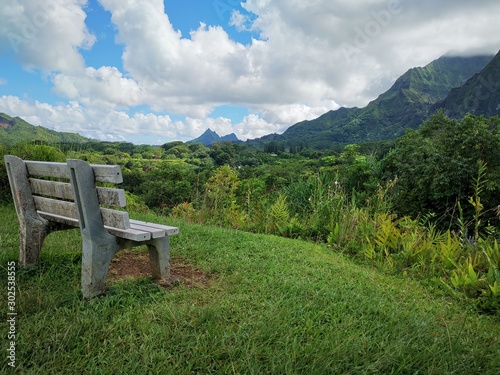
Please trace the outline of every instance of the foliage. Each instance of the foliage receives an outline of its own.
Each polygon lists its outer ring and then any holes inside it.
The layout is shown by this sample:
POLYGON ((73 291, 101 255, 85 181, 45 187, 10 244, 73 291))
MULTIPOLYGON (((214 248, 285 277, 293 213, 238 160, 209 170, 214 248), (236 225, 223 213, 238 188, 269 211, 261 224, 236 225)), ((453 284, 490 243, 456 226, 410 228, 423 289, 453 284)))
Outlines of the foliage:
MULTIPOLYGON (((460 122, 448 118, 441 112, 434 116, 417 131, 409 132, 397 142, 396 146, 383 160, 385 176, 398 176, 398 181, 394 198, 395 207, 398 213, 415 217, 421 214, 435 213, 442 221, 444 226, 453 226, 458 216, 458 204, 466 210, 466 216, 474 215, 472 207, 467 207, 468 200, 474 193, 473 181, 478 174, 480 159, 486 168, 483 174, 488 181, 482 188, 482 204, 490 208, 498 206, 500 189, 500 118, 489 119, 468 115, 460 122)), ((489 214, 484 220, 494 220, 494 215, 489 214)))
POLYGON ((270 230, 278 234, 282 235, 284 234, 289 223, 290 217, 288 206, 286 198, 283 194, 279 194, 275 202, 271 205, 270 210, 270 230))
POLYGON ((172 163, 170 164, 164 164, 145 172, 150 175, 139 185, 134 190, 141 196, 149 207, 158 209, 159 208, 164 209, 175 206, 178 202, 187 201, 192 198, 193 189, 195 185, 196 176, 193 168, 185 164, 172 163))
POLYGON ((234 169, 227 165, 217 169, 207 182, 205 188, 206 193, 202 208, 206 216, 207 222, 230 225, 234 228, 238 228, 246 221, 246 215, 241 210, 236 200, 236 193, 240 185, 239 177, 234 169))

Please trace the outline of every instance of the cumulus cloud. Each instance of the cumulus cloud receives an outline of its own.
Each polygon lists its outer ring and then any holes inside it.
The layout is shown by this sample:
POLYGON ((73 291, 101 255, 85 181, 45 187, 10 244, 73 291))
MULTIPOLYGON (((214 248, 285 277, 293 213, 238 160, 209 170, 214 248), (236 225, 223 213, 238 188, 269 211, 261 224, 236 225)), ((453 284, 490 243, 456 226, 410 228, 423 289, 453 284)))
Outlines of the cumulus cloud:
POLYGON ((90 138, 114 141, 124 140, 129 141, 137 140, 137 134, 149 135, 149 139, 156 139, 155 143, 164 143, 172 139, 176 139, 181 135, 184 140, 195 138, 185 131, 185 125, 179 121, 174 121, 167 115, 159 115, 139 113, 131 115, 123 111, 96 107, 87 107, 73 101, 67 104, 52 105, 36 101, 29 102, 14 96, 1 96, 0 101, 0 112, 15 113, 20 117, 34 125, 41 125, 59 131, 66 131, 78 133, 90 138))
POLYGON ((55 92, 71 100, 80 102, 88 106, 107 107, 126 107, 140 105, 144 103, 144 96, 142 91, 137 82, 129 78, 124 77, 122 73, 115 67, 110 67, 104 66, 97 69, 90 67, 86 68, 84 72, 76 75, 58 74, 53 78, 55 92))
MULTIPOLYGON (((331 89, 324 81, 318 67, 305 62, 302 45, 291 46, 289 36, 273 35, 275 42, 256 40, 246 46, 232 40, 222 27, 202 24, 186 38, 176 31, 165 13, 163 2, 159 0, 145 2, 137 0, 101 0, 101 4, 112 14, 112 19, 118 31, 118 41, 124 44, 123 63, 130 78, 137 82, 143 92, 144 102, 156 110, 167 110, 193 117, 207 117, 215 106, 224 104, 245 105, 296 103, 307 97, 308 102, 333 100, 331 89)), ((72 78, 74 89, 81 83, 84 94, 89 81, 77 82, 72 78)), ((245 20, 240 18, 237 22, 233 13, 233 21, 241 25, 245 20)), ((316 61, 319 55, 316 51, 312 61, 316 61)), ((69 81, 59 77, 60 83, 69 81)), ((105 95, 104 100, 112 100, 105 95)))
POLYGON ((15 98, 2 99, 2 106, 13 106, 26 115, 63 127, 65 115, 81 116, 81 129, 96 132, 106 129, 105 137, 149 132, 155 136, 182 140, 196 137, 209 127, 223 135, 234 131, 240 139, 254 138, 274 132, 281 132, 296 122, 317 117, 340 106, 363 106, 390 87, 395 79, 411 67, 422 66, 446 53, 460 54, 495 53, 500 47, 500 24, 496 19, 500 11, 500 2, 493 0, 475 2, 468 0, 424 0, 417 2, 410 0, 247 0, 241 4, 243 8, 232 12, 229 23, 240 31, 249 30, 259 36, 246 45, 232 40, 222 25, 201 24, 184 37, 172 24, 161 0, 98 0, 109 13, 117 32, 116 39, 123 47, 123 71, 111 66, 86 67, 79 50, 91 47, 95 40, 85 26, 85 0, 12 0, 0 10, 0 46, 14 48, 20 61, 27 67, 35 67, 51 73, 55 93, 69 100, 72 104, 48 107, 38 103, 27 103, 15 98), (211 118, 212 111, 220 105, 246 107, 252 112, 237 124, 223 117, 211 118), (138 106, 150 107, 152 113, 130 115, 129 109, 138 106), (170 117, 154 113, 169 113, 183 116, 185 120, 173 122, 170 117), (12 44, 12 35, 21 36, 20 42, 12 44))
POLYGON ((65 72, 74 72, 81 69, 86 65, 78 49, 91 47, 96 39, 90 34, 85 24, 86 13, 83 8, 88 0, 49 0, 45 1, 31 0, 11 0, 3 3, 0 12, 0 45, 4 50, 8 49, 16 54, 18 61, 27 69, 41 69, 46 72, 60 71, 65 72))
POLYGON ((236 27, 237 30, 241 32, 242 31, 249 31, 250 29, 249 24, 251 23, 250 18, 246 15, 242 14, 239 10, 233 10, 231 14, 229 25, 232 26, 236 27))

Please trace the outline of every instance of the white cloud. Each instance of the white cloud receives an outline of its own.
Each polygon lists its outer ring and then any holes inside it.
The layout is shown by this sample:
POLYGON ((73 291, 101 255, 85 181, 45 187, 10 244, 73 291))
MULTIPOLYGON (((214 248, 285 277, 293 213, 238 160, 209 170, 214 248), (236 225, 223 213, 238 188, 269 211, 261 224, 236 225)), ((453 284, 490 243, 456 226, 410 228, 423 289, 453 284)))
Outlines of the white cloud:
POLYGON ((1 77, 0 78, 0 87, 1 85, 5 85, 9 82, 7 80, 1 77))
MULTIPOLYGON (((112 13, 112 19, 118 30, 118 41, 124 44, 123 62, 129 79, 135 81, 142 91, 144 103, 158 111, 165 110, 199 118, 207 117, 215 106, 225 104, 258 106, 263 104, 292 105, 307 97, 308 103, 333 101, 331 88, 322 81, 323 75, 317 66, 311 66, 310 60, 306 65, 301 44, 291 47, 289 38, 280 35, 273 38, 283 45, 255 39, 251 45, 245 46, 232 40, 222 27, 200 24, 199 28, 191 32, 189 38, 183 38, 179 32, 175 31, 164 11, 163 1, 157 0, 146 2, 135 0, 122 1, 114 0, 101 0, 102 5, 112 13)), ((88 94, 89 80, 95 78, 87 73, 83 79, 58 76, 56 82, 57 90, 73 100, 77 94, 83 98, 88 94)), ((124 103, 123 98, 109 96, 103 91, 102 100, 124 103)), ((316 51, 313 61, 320 57, 316 51)))
POLYGON ((229 24, 230 26, 234 26, 238 31, 247 31, 249 30, 249 26, 250 20, 248 16, 243 14, 238 10, 233 10, 231 14, 231 16, 229 24))
POLYGON ((34 125, 40 125, 58 131, 74 132, 90 138, 111 141, 127 141, 137 143, 147 143, 160 144, 175 140, 187 141, 196 138, 209 128, 221 135, 225 135, 234 132, 242 140, 259 137, 269 133, 275 126, 253 114, 246 117, 238 124, 233 124, 231 120, 224 117, 199 119, 187 118, 183 121, 173 121, 169 115, 158 115, 150 113, 137 113, 130 115, 124 111, 95 106, 89 107, 73 101, 66 104, 52 105, 36 101, 31 103, 16 96, 1 96, 0 101, 0 112, 15 114, 34 125))
POLYGON ((78 101, 88 106, 105 107, 124 107, 140 105, 144 103, 144 95, 137 82, 124 76, 117 68, 104 66, 97 69, 90 67, 86 68, 83 74, 72 75, 64 74, 56 74, 53 79, 55 92, 71 100, 78 101))
POLYGON ((31 103, 14 96, 2 96, 0 100, 0 112, 13 113, 34 125, 39 125, 59 131, 75 132, 94 139, 111 140, 117 140, 140 141, 142 135, 155 135, 162 142, 175 139, 184 126, 181 122, 172 121, 170 117, 139 113, 131 116, 122 111, 103 108, 83 106, 76 102, 71 102, 67 104, 51 105, 36 101, 31 103))
POLYGON ((424 65, 450 51, 457 54, 496 53, 500 47, 500 24, 496 19, 500 11, 500 2, 493 0, 477 2, 466 0, 422 0, 418 2, 407 0, 248 0, 241 4, 246 11, 233 11, 230 24, 240 30, 250 29, 261 37, 246 45, 233 41, 222 26, 202 24, 185 37, 172 25, 161 0, 98 0, 110 12, 117 31, 116 40, 123 45, 123 72, 115 67, 105 66, 98 68, 86 67, 78 49, 91 47, 95 39, 85 27, 85 0, 12 0, 0 10, 0 46, 12 48, 12 33, 25 38, 16 46, 18 59, 27 67, 35 67, 51 73, 55 93, 74 103, 53 106, 2 98, 3 109, 11 105, 40 122, 71 130, 71 115, 79 117, 78 128, 108 138, 147 133, 159 137, 185 140, 199 136, 208 126, 222 135, 234 132, 242 139, 259 137, 273 132, 281 132, 296 122, 317 117, 339 106, 363 106, 390 87, 396 78, 411 67, 424 65), (219 105, 247 107, 252 113, 237 124, 226 118, 210 118, 212 111, 219 105), (128 115, 128 108, 146 106, 156 113, 171 113, 185 117, 184 121, 172 121, 170 117, 154 114, 128 115))
POLYGON ((86 12, 82 9, 88 0, 49 0, 45 1, 31 0, 11 0, 3 3, 0 12, 0 44, 4 49, 9 48, 15 53, 20 63, 27 69, 33 69, 38 68, 46 72, 60 71, 65 72, 74 72, 84 68, 84 61, 78 50, 80 48, 90 48, 96 39, 88 31, 85 25, 86 12))

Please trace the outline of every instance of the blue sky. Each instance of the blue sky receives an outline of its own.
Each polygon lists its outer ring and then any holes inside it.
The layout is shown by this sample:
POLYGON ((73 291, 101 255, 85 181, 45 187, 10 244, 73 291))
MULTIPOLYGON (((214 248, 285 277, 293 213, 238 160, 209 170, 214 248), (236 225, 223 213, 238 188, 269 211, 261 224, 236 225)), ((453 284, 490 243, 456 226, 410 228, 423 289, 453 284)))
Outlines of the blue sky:
POLYGON ((154 144, 193 139, 209 128, 223 135, 234 132, 243 140, 283 131, 296 122, 317 117, 340 106, 363 106, 390 87, 396 78, 410 68, 424 65, 451 51, 458 55, 495 54, 500 48, 500 24, 496 19, 500 11, 500 2, 493 0, 476 1, 472 0, 424 0, 417 2, 410 0, 317 0, 313 2, 305 0, 206 0, 45 0, 11 0, 0 8, 0 111, 60 131, 72 131, 95 139, 154 144))

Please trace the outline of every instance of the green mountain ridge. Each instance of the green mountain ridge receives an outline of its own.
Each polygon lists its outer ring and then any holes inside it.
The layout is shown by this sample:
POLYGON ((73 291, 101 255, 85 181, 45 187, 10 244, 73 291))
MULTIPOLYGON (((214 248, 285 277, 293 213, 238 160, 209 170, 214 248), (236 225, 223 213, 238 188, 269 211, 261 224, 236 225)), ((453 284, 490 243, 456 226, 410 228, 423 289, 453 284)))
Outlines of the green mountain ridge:
POLYGON ((12 117, 4 113, 0 113, 0 144, 11 145, 23 142, 27 142, 38 141, 52 143, 83 143, 91 140, 75 133, 64 132, 60 132, 46 128, 42 126, 35 126, 18 117, 12 117))
POLYGON ((469 112, 475 115, 482 115, 486 117, 490 117, 500 115, 500 51, 485 68, 473 76, 462 86, 452 89, 447 97, 443 100, 437 103, 431 108, 431 113, 439 109, 443 109, 445 114, 450 118, 459 119, 469 112))
POLYGON ((479 72, 492 60, 493 56, 458 57, 452 56, 444 56, 423 67, 412 68, 396 80, 392 87, 366 106, 362 108, 355 107, 349 108, 342 107, 336 110, 329 111, 316 119, 303 121, 291 126, 281 135, 273 134, 248 142, 252 144, 266 143, 272 141, 285 143, 290 146, 305 145, 311 148, 325 149, 337 144, 362 143, 394 139, 404 134, 407 129, 417 129, 424 120, 428 118, 431 107, 437 102, 446 98, 451 89, 463 85, 470 77, 479 72))

